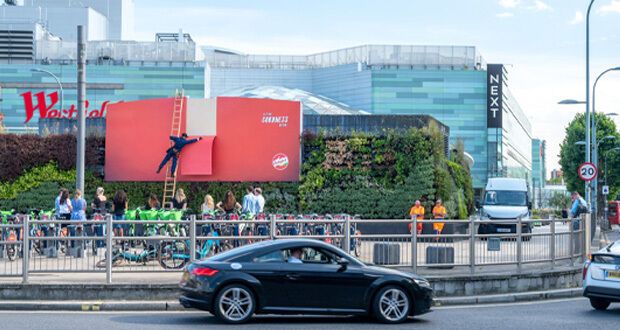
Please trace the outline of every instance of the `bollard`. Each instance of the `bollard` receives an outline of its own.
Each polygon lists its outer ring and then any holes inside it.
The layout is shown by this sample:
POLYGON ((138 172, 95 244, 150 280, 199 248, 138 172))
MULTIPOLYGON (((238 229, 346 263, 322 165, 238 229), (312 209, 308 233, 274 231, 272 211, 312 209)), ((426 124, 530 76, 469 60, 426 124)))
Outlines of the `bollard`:
POLYGON ((521 274, 522 270, 522 237, 522 220, 520 216, 518 219, 517 217, 517 226, 516 230, 517 234, 517 265, 518 273, 521 274))
POLYGON ((344 229, 344 245, 343 247, 345 251, 349 254, 350 254, 351 250, 351 229, 350 216, 346 216, 345 218, 344 229))
POLYGON ((411 261, 412 269, 413 273, 417 273, 417 217, 413 215, 411 230, 411 261))
POLYGON ((270 236, 271 240, 275 240, 276 238, 277 232, 276 223, 276 219, 275 215, 271 215, 270 218, 270 236))
POLYGON ((191 215, 190 220, 189 237, 190 235, 190 261, 192 262, 196 261, 196 217, 195 215, 191 215))
POLYGON ((112 215, 107 215, 106 220, 106 225, 107 229, 106 234, 106 281, 108 284, 112 284, 112 269, 113 249, 112 245, 113 227, 112 215))
POLYGON ((28 274, 29 266, 29 256, 30 248, 29 243, 30 245, 29 232, 29 216, 26 216, 24 219, 22 234, 22 283, 24 284, 28 283, 29 277, 29 272, 28 274))
POLYGON ((555 219, 552 219, 550 225, 551 238, 550 247, 551 265, 552 269, 555 267, 556 255, 555 247, 556 243, 556 236, 555 219))
POLYGON ((469 260, 470 264, 470 273, 473 275, 475 272, 475 246, 476 240, 475 225, 475 221, 473 217, 470 217, 470 222, 469 226, 470 234, 469 251, 470 256, 469 260))

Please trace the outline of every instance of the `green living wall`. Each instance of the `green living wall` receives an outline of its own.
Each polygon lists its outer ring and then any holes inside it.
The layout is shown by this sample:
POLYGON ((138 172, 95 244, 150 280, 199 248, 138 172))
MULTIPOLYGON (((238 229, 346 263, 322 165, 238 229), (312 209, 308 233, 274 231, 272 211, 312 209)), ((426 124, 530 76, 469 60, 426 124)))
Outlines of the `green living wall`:
MULTIPOLYGON (((300 182, 290 183, 260 183, 267 200, 266 211, 274 213, 341 213, 358 214, 365 218, 405 218, 413 201, 420 198, 429 214, 435 200, 440 197, 444 202, 451 218, 466 218, 473 208, 473 193, 471 177, 462 157, 462 146, 454 149, 449 160, 444 154, 442 134, 433 128, 423 129, 412 129, 405 132, 386 131, 382 136, 359 134, 345 136, 334 134, 305 134, 302 138, 304 160, 300 182)), ((47 157, 43 147, 51 145, 49 139, 58 142, 59 137, 36 138, 29 136, 0 135, 0 157, 14 151, 22 136, 33 151, 37 150, 37 161, 17 165, 15 169, 0 176, 0 209, 13 209, 24 211, 33 208, 48 209, 53 207, 53 201, 60 187, 71 187, 75 179, 75 169, 68 169, 66 164, 59 166, 57 152, 47 157), (8 139, 11 143, 9 148, 4 147, 8 139)), ((96 154, 97 160, 91 160, 86 180, 86 198, 91 201, 96 187, 104 187, 109 197, 119 188, 127 191, 131 207, 142 207, 151 193, 161 196, 163 183, 123 182, 104 182, 100 172, 104 160, 100 151, 104 149, 105 140, 91 140, 90 145, 92 150, 100 150, 96 154)), ((239 200, 243 196, 245 187, 253 183, 226 182, 180 183, 188 196, 191 209, 198 210, 205 195, 210 194, 219 202, 227 190, 232 190, 239 200)), ((68 155, 74 154, 74 150, 67 150, 68 155)), ((72 138, 64 136, 63 141, 72 138)))

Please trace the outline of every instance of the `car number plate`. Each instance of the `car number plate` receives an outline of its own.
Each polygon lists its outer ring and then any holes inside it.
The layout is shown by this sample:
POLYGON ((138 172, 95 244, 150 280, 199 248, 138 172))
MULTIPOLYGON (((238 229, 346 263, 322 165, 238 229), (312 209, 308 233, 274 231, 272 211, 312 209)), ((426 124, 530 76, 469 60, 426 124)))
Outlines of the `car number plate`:
POLYGON ((510 231, 510 228, 497 228, 497 232, 504 233, 510 233, 511 229, 510 231))
POLYGON ((619 279, 620 281, 620 271, 607 271, 607 276, 605 277, 612 279, 619 279))

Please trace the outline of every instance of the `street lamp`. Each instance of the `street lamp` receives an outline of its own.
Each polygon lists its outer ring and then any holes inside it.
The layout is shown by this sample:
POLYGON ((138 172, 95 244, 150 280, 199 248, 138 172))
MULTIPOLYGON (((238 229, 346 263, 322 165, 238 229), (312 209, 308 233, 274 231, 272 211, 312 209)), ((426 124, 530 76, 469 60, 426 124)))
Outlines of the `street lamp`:
POLYGON ((582 104, 586 104, 586 102, 584 101, 580 101, 572 99, 564 99, 566 100, 559 101, 558 104, 563 105, 571 105, 582 104))
MULTIPOLYGON (((592 162, 598 167, 598 148, 596 131, 597 127, 596 110, 596 88, 599 81, 604 75, 610 72, 615 71, 620 71, 620 67, 614 67, 608 69, 604 71, 597 77, 593 86, 592 97, 592 101, 591 140, 592 138, 591 144, 597 147, 592 150, 592 162)), ((592 212, 596 219, 598 214, 597 212, 598 178, 595 177, 593 181, 592 194, 591 198, 592 200, 592 212)))
POLYGON ((30 71, 33 72, 44 73, 50 75, 57 83, 59 87, 60 93, 60 111, 61 113, 64 108, 64 93, 62 85, 59 78, 56 75, 49 71, 37 68, 31 68, 30 71))

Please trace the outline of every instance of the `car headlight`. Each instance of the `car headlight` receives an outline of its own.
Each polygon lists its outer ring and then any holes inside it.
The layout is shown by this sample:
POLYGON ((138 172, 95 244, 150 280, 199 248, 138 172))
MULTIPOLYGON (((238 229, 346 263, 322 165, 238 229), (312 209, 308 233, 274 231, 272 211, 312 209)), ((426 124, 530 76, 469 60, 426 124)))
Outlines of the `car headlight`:
POLYGON ((486 213, 483 209, 480 214, 480 220, 489 220, 490 218, 490 217, 487 212, 486 213))
POLYGON ((418 286, 422 287, 431 288, 431 286, 429 282, 427 280, 423 279, 414 279, 414 281, 418 286))

